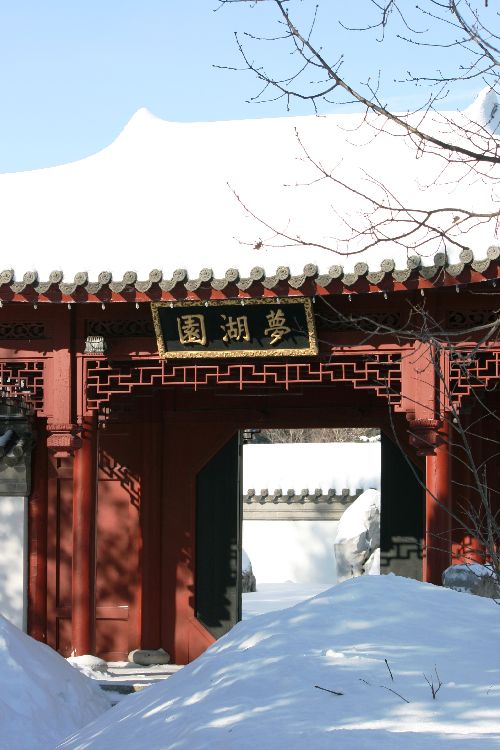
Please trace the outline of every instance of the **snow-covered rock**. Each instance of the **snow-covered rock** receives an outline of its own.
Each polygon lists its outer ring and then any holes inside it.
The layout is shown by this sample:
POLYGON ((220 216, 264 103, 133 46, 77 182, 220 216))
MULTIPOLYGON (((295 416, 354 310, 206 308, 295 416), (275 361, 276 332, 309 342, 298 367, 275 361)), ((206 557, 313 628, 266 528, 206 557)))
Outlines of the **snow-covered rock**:
POLYGON ((84 676, 51 648, 34 640, 0 616, 0 750, 51 750, 57 742, 94 719, 111 706, 110 702, 96 683, 84 676))
POLYGON ((100 675, 108 671, 108 666, 106 661, 96 656, 86 654, 88 655, 75 656, 66 658, 68 662, 73 667, 77 669, 88 677, 95 678, 96 673, 100 675))
POLYGON ((256 591, 256 579, 253 573, 252 565, 250 559, 244 549, 242 551, 242 593, 250 593, 256 591))
POLYGON ((500 598, 500 587, 496 581, 491 567, 477 563, 453 565, 444 571, 442 578, 444 586, 458 591, 470 593, 479 596, 493 598, 500 598))
POLYGON ((366 575, 380 575, 380 547, 377 547, 372 553, 364 565, 363 573, 366 575))
POLYGON ((367 573, 374 575, 380 573, 380 557, 374 556, 375 551, 380 548, 380 492, 372 488, 362 493, 343 514, 340 520, 334 544, 338 582, 367 573))
POLYGON ((215 750, 303 750, 304 746, 316 750, 437 750, 498 750, 500 738, 500 663, 497 656, 500 639, 499 609, 494 602, 396 576, 362 576, 343 583, 289 609, 258 616, 238 624, 199 658, 167 680, 125 699, 111 711, 59 745, 59 750, 215 750), (437 684, 435 669, 443 683, 434 701, 424 674, 437 684))
POLYGON ((171 655, 162 648, 157 649, 137 649, 130 652, 128 656, 128 661, 142 666, 147 666, 167 664, 170 663, 171 655))

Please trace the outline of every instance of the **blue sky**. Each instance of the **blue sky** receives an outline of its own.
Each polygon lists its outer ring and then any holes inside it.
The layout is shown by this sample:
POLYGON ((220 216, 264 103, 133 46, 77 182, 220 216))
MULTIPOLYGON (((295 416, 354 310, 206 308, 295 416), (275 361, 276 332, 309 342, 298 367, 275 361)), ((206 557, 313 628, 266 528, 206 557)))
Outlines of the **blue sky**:
MULTIPOLYGON (((258 89, 250 74, 217 69, 214 65, 239 65, 233 31, 270 31, 270 6, 256 10, 237 4, 214 12, 218 0, 0 0, 0 100, 3 108, 0 123, 0 171, 17 171, 64 163, 95 152, 113 140, 137 108, 144 106, 162 118, 179 121, 232 119, 286 115, 284 102, 257 105, 245 103, 258 89)), ((317 35, 326 48, 346 52, 344 69, 356 83, 382 67, 386 94, 392 105, 401 110, 414 106, 413 89, 395 87, 393 80, 401 77, 410 65, 418 65, 422 52, 393 42, 378 44, 374 35, 343 32, 337 21, 339 7, 346 22, 355 25, 361 0, 349 4, 335 0, 323 0, 317 35)), ((270 64, 280 65, 279 48, 273 43, 257 53, 270 64)), ((453 107, 466 105, 480 85, 471 84, 453 99, 453 107)), ((426 51, 426 62, 435 68, 445 62, 440 51, 431 55, 426 51)), ((309 107, 295 105, 292 114, 311 112, 309 107)), ((298 4, 300 14, 307 12, 307 2, 298 4)))

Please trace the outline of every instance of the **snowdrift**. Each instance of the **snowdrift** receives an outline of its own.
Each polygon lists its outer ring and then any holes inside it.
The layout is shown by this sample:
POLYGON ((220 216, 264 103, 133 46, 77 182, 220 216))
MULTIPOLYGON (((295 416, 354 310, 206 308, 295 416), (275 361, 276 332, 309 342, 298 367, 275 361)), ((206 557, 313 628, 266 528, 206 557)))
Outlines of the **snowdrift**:
POLYGON ((110 703, 97 684, 73 669, 65 660, 49 647, 36 641, 25 634, 0 615, 0 750, 48 750, 70 733, 82 727, 110 707, 110 703))
POLYGON ((303 750, 304 746, 318 750, 337 748, 344 750, 424 750, 461 747, 467 750, 498 748, 500 739, 500 611, 493 601, 393 576, 368 576, 349 580, 289 609, 271 613, 242 622, 203 655, 167 681, 127 698, 118 706, 58 746, 62 750, 107 749, 204 750, 208 748, 248 750, 303 750), (443 681, 434 700, 424 673, 435 688, 443 681))

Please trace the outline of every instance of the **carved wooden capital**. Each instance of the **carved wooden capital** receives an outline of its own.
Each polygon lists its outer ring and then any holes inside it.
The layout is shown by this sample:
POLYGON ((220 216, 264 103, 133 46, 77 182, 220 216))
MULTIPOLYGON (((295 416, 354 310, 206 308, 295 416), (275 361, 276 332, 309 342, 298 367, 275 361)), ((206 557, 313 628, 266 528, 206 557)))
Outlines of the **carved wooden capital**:
POLYGON ((442 425, 441 421, 433 419, 409 419, 409 442, 415 448, 418 455, 425 456, 432 455, 436 447, 444 441, 439 431, 442 425))
POLYGON ((81 444, 81 440, 78 434, 78 426, 71 423, 49 423, 47 426, 47 449, 57 458, 63 458, 72 455, 75 449, 79 448, 81 444))

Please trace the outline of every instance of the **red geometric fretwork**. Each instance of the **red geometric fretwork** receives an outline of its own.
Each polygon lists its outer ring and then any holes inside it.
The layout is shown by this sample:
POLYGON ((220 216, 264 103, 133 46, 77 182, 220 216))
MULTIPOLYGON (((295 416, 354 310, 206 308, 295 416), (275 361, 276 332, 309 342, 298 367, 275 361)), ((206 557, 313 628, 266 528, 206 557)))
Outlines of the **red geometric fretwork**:
POLYGON ((336 355, 322 361, 229 363, 225 361, 212 364, 172 364, 166 360, 152 359, 116 362, 111 363, 104 359, 90 359, 86 361, 86 407, 88 411, 97 410, 109 401, 112 395, 130 393, 136 388, 165 386, 169 385, 190 387, 196 390, 208 386, 232 386, 240 390, 257 386, 281 386, 285 391, 295 385, 316 385, 322 383, 350 383, 356 389, 369 389, 396 406, 401 400, 401 355, 394 353, 378 353, 366 356, 336 355))
POLYGON ((472 395, 478 390, 492 390, 500 387, 500 350, 465 350, 455 351, 450 359, 450 399, 456 405, 460 405, 463 398, 472 395))
POLYGON ((44 360, 11 361, 0 361, 0 397, 12 397, 19 398, 32 406, 35 411, 42 412, 44 407, 44 360))

